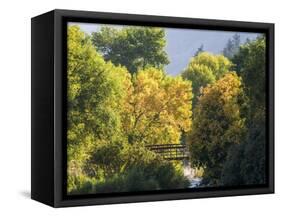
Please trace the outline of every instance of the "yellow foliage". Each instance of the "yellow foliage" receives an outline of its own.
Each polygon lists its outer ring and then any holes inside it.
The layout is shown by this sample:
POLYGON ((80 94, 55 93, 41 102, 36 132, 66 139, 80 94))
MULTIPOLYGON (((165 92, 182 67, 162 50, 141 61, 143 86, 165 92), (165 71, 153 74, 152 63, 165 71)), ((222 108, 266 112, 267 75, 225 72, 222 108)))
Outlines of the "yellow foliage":
POLYGON ((245 129, 244 122, 246 121, 241 117, 240 106, 240 102, 243 96, 243 90, 241 86, 241 79, 233 72, 231 72, 226 74, 214 84, 201 89, 201 95, 194 111, 194 117, 193 128, 189 138, 190 148, 193 164, 199 167, 203 167, 205 172, 207 171, 214 180, 218 178, 223 165, 222 165, 226 158, 228 149, 234 145, 240 145, 245 129))
POLYGON ((133 78, 130 94, 128 94, 127 104, 125 105, 124 118, 124 130, 128 135, 130 143, 154 144, 167 143, 179 143, 181 133, 190 131, 191 125, 191 113, 192 102, 191 83, 182 79, 181 77, 170 77, 160 70, 153 68, 148 68, 137 73, 133 78))

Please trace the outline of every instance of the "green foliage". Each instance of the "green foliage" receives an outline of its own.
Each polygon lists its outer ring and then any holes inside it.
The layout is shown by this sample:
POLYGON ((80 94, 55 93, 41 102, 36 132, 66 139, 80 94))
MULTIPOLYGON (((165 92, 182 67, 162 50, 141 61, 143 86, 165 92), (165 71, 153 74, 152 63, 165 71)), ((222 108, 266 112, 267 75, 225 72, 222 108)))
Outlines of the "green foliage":
POLYGON ((189 187, 190 183, 183 175, 183 164, 179 162, 166 161, 158 154, 147 149, 146 145, 175 143, 189 144, 192 166, 197 168, 196 173, 203 176, 203 183, 209 186, 230 185, 257 184, 265 182, 265 143, 266 139, 265 124, 265 38, 261 37, 240 47, 238 53, 232 44, 240 43, 239 37, 235 36, 225 51, 232 52, 233 65, 224 55, 215 55, 204 52, 202 45, 181 76, 169 76, 163 70, 164 65, 168 63, 167 55, 164 50, 165 45, 164 30, 160 28, 134 27, 127 27, 120 29, 105 27, 90 36, 82 32, 78 26, 69 26, 68 31, 68 62, 67 69, 68 77, 67 158, 67 170, 68 174, 67 189, 70 194, 104 193, 185 188, 189 187))
POLYGON ((232 38, 228 40, 228 41, 224 49, 223 50, 223 55, 228 58, 231 59, 238 53, 241 43, 240 36, 237 32, 236 34, 234 34, 232 38))
POLYGON ((241 116, 240 112, 241 102, 243 102, 243 90, 241 87, 241 79, 234 73, 228 73, 212 85, 209 85, 202 90, 202 94, 199 98, 197 106, 194 111, 194 119, 192 131, 189 137, 191 157, 192 164, 197 167, 204 167, 204 178, 210 180, 209 184, 214 185, 218 185, 219 183, 224 164, 226 160, 228 151, 233 146, 237 147, 241 142, 245 130, 244 127, 244 120, 241 116))
POLYGON ((120 192, 137 191, 144 191, 166 189, 172 189, 185 188, 189 186, 189 182, 182 174, 177 172, 172 164, 168 162, 157 161, 153 161, 148 164, 139 164, 132 167, 127 170, 123 173, 118 176, 115 176, 107 181, 98 183, 95 186, 95 191, 98 193, 120 192))
POLYGON ((136 73, 139 69, 143 69, 148 66, 157 68, 162 69, 164 65, 169 63, 167 54, 164 49, 166 44, 165 37, 165 32, 162 28, 136 27, 127 27, 120 29, 113 28, 109 27, 102 27, 100 31, 92 33, 91 39, 93 43, 97 49, 103 56, 106 61, 110 61, 116 65, 120 65, 124 66, 128 69, 131 74, 136 73))
POLYGON ((246 118, 246 125, 248 129, 245 141, 241 146, 237 154, 233 154, 234 150, 230 153, 232 159, 227 164, 224 173, 222 182, 229 185, 237 184, 235 179, 231 180, 225 178, 230 177, 234 175, 240 179, 238 183, 249 184, 264 184, 266 180, 266 163, 265 159, 266 153, 265 149, 266 143, 266 136, 265 127, 266 123, 265 116, 265 92, 265 38, 261 37, 256 40, 249 42, 242 46, 240 48, 239 52, 234 56, 233 61, 238 74, 243 78, 245 92, 248 97, 248 106, 243 114, 246 118), (236 168, 234 173, 233 168, 236 168))
POLYGON ((244 157, 242 161, 241 160, 242 175, 246 184, 266 184, 266 134, 265 129, 266 123, 265 116, 265 112, 264 110, 260 116, 253 120, 253 123, 249 127, 248 135, 244 151, 244 157))
MULTIPOLYGON (((240 47, 239 53, 233 57, 233 61, 234 65, 234 69, 238 74, 238 75, 242 77, 245 84, 245 89, 246 93, 250 100, 251 106, 253 108, 260 107, 265 108, 265 98, 266 90, 265 83, 266 77, 265 69, 266 63, 265 65, 266 58, 265 54, 266 50, 265 37, 258 37, 255 41, 251 41, 240 47)), ((255 111, 252 112, 255 113, 255 111)))
MULTIPOLYGON (((146 66, 132 77, 125 67, 115 66, 109 61, 105 62, 103 57, 96 51, 88 35, 84 34, 77 26, 70 26, 68 30, 68 159, 68 191, 74 194, 78 192, 99 192, 113 187, 116 183, 120 184, 119 189, 126 191, 138 186, 143 186, 146 179, 150 180, 147 188, 163 188, 168 185, 182 186, 186 179, 177 175, 179 170, 176 165, 166 162, 156 154, 148 150, 144 145, 172 142, 178 142, 182 131, 189 132, 191 125, 191 83, 179 77, 175 78, 167 75, 159 69, 146 66), (134 184, 136 176, 140 176, 136 186, 134 184), (165 174, 159 175, 161 170, 166 171, 165 174), (147 174, 142 174, 141 170, 146 172, 152 170, 147 174), (154 165, 156 161, 160 168, 154 165), (123 182, 124 181, 128 182, 128 186, 123 182), (153 171, 152 165, 156 167, 153 171), (130 188, 129 183, 132 183, 130 188)), ((163 43, 157 40, 162 34, 162 29, 129 28, 119 33, 123 36, 140 38, 142 34, 151 35, 151 40, 158 43, 163 43)), ((106 34, 111 34, 109 29, 106 34)))
POLYGON ((238 145, 230 147, 228 151, 227 156, 225 163, 223 167, 220 183, 223 185, 230 186, 235 186, 245 184, 243 176, 241 174, 242 169, 241 164, 238 162, 242 162, 244 157, 243 148, 244 150, 244 144, 238 144, 238 145))
POLYGON ((92 180, 85 176, 80 174, 81 175, 76 176, 70 175, 72 176, 68 176, 68 192, 70 192, 72 194, 85 194, 93 191, 92 180))
POLYGON ((232 65, 232 64, 228 59, 221 55, 214 55, 207 52, 200 52, 198 55, 192 58, 187 68, 183 71, 182 76, 184 78, 188 80, 192 81, 192 87, 194 96, 193 103, 193 105, 194 109, 200 95, 200 90, 202 87, 206 87, 208 84, 212 84, 218 79, 222 77, 225 73, 229 72, 232 65))
POLYGON ((170 189, 187 188, 190 184, 188 180, 183 176, 183 171, 174 165, 173 163, 164 161, 153 153, 147 155, 148 150, 143 149, 137 150, 139 151, 131 150, 129 151, 128 155, 132 156, 135 160, 127 161, 126 169, 124 169, 118 173, 114 173, 110 176, 106 177, 103 179, 90 179, 85 176, 71 177, 69 183, 69 194, 94 193, 106 193, 119 192, 140 191, 144 191, 166 189, 170 189), (136 153, 139 153, 136 157, 136 153))
POLYGON ((120 106, 124 103, 124 99, 126 95, 126 87, 128 82, 130 82, 130 74, 123 68, 114 66, 110 63, 106 63, 100 55, 96 51, 92 45, 89 37, 82 33, 78 26, 73 26, 68 29, 68 130, 67 134, 68 142, 68 172, 69 176, 77 176, 84 174, 83 167, 86 162, 95 148, 94 144, 97 145, 102 145, 120 142, 121 138, 120 128, 121 124, 120 106))
POLYGON ((91 154, 91 156, 87 164, 98 171, 100 167, 100 172, 95 172, 95 177, 99 177, 97 176, 99 173, 103 173, 102 177, 109 177, 116 173, 120 172, 120 169, 124 162, 120 157, 121 152, 123 147, 122 148, 122 144, 118 143, 112 144, 108 143, 110 144, 106 144, 98 145, 95 149, 91 154))
POLYGON ((247 184, 264 184, 266 181, 266 165, 265 160, 266 152, 265 147, 266 141, 265 128, 264 130, 265 122, 265 116, 261 115, 259 119, 255 119, 252 125, 248 127, 247 135, 244 143, 236 148, 229 150, 228 157, 222 173, 221 183, 224 185, 230 185, 228 186, 247 184))

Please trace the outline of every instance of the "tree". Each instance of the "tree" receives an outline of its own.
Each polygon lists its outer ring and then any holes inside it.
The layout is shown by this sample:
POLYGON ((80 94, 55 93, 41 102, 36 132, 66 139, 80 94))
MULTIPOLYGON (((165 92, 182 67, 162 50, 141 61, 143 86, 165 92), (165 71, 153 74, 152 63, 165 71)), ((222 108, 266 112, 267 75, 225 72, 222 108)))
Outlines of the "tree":
POLYGON ((165 65, 169 63, 167 54, 164 49, 166 44, 165 36, 165 32, 163 28, 147 27, 126 27, 119 29, 108 27, 102 27, 99 32, 93 32, 91 37, 93 43, 97 49, 103 56, 106 61, 110 61, 114 64, 124 66, 128 69, 130 73, 135 74, 139 69, 143 69, 146 67, 155 67, 161 70, 165 65))
POLYGON ((226 179, 234 174, 241 179, 240 183, 247 184, 264 184, 266 181, 266 162, 265 158, 266 154, 266 117, 265 106, 266 100, 265 95, 266 91, 265 82, 265 67, 266 55, 265 57, 266 47, 265 38, 262 36, 253 41, 249 41, 240 47, 239 52, 234 56, 233 61, 235 64, 235 69, 239 75, 243 78, 245 93, 248 99, 248 108, 242 113, 246 118, 247 135, 245 140, 241 146, 239 155, 233 155, 232 160, 227 165, 223 174, 223 183, 229 185, 233 184, 233 180, 226 179), (229 168, 235 168, 234 164, 241 169, 235 172, 229 168))
POLYGON ((199 55, 198 54, 202 53, 203 51, 204 53, 204 46, 202 43, 201 45, 197 50, 194 55, 194 57, 199 55))
POLYGON ((224 75, 223 77, 213 84, 202 89, 202 94, 199 98, 197 106, 194 111, 194 116, 193 127, 188 140, 190 144, 191 161, 194 166, 204 168, 204 179, 208 184, 217 186, 220 182, 221 175, 225 161, 226 162, 228 150, 232 147, 236 147, 240 144, 244 134, 245 129, 244 122, 245 121, 241 116, 240 112, 241 104, 244 96, 240 78, 233 71, 224 75))
POLYGON ((253 41, 250 41, 244 45, 242 45, 238 53, 233 57, 234 69, 242 77, 245 84, 245 90, 254 108, 259 107, 265 107, 265 83, 266 77, 265 69, 266 63, 265 65, 266 57, 265 50, 266 46, 265 42, 265 38, 262 36, 253 41))
POLYGON ((153 68, 149 68, 140 71, 134 75, 132 81, 133 85, 127 100, 123 123, 124 134, 128 136, 128 142, 131 144, 146 144, 144 145, 155 144, 179 143, 181 132, 189 132, 191 128, 191 116, 192 100, 191 83, 182 79, 181 77, 170 77, 160 70, 153 68))
POLYGON ((234 34, 232 38, 229 39, 224 49, 223 50, 223 55, 228 58, 231 59, 233 58, 236 53, 238 53, 240 45, 241 45, 240 35, 237 33, 235 34, 234 34))
MULTIPOLYGON (((101 145, 120 143, 121 138, 120 133, 121 119, 120 108, 123 103, 127 93, 127 88, 131 83, 130 75, 125 68, 117 67, 110 63, 106 63, 100 55, 96 51, 92 45, 90 39, 80 30, 78 26, 68 27, 68 63, 67 67, 68 85, 68 114, 67 119, 68 129, 67 133, 68 155, 68 175, 69 179, 81 176, 85 172, 83 168, 94 150, 101 145)), ((68 185, 70 191, 74 186, 68 185)), ((74 183, 70 181, 67 183, 74 183)))
POLYGON ((225 73, 229 72, 230 68, 231 68, 232 64, 228 59, 221 55, 214 55, 207 52, 201 52, 196 56, 192 58, 187 68, 183 71, 182 76, 184 78, 188 80, 192 81, 192 90, 194 95, 193 102, 193 107, 194 109, 198 99, 200 95, 200 90, 202 87, 206 87, 208 84, 212 84, 218 79, 222 77, 225 73))
POLYGON ((139 71, 132 77, 125 67, 115 66, 109 61, 105 61, 92 44, 89 36, 81 31, 78 26, 70 26, 67 31, 68 37, 67 43, 68 47, 67 84, 68 91, 67 138, 67 154, 68 192, 73 194, 86 193, 92 193, 104 191, 116 181, 121 185, 123 191, 133 189, 135 183, 142 187, 144 180, 149 179, 152 183, 144 188, 152 190, 174 186, 175 188, 188 185, 186 180, 173 163, 167 162, 155 153, 145 148, 145 144, 150 144, 166 142, 178 142, 182 131, 188 132, 191 127, 191 83, 179 77, 175 78, 167 75, 161 70, 150 67, 139 71), (137 176, 140 180, 133 182, 137 171, 145 171, 137 176), (151 166, 155 166, 155 170, 151 170, 151 166), (166 170, 165 174, 160 172, 166 170), (150 169, 151 174, 147 174, 150 169), (100 188, 96 186, 106 186, 100 188))

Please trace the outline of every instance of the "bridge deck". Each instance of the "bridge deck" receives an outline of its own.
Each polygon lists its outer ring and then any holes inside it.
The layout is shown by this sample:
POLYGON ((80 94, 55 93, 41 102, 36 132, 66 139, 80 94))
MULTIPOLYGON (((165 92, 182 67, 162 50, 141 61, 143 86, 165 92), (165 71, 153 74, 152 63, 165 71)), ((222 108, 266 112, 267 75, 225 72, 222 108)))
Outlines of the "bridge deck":
POLYGON ((189 153, 186 145, 178 144, 158 144, 154 145, 147 145, 146 148, 162 156, 164 159, 169 160, 181 160, 186 159, 189 157, 189 153))

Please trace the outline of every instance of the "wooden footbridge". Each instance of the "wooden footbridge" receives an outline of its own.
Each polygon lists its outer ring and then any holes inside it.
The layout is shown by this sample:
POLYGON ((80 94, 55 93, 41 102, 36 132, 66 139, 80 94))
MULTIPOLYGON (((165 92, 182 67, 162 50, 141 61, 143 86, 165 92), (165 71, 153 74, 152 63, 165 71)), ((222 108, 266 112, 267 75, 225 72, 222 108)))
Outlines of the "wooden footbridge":
POLYGON ((181 160, 188 159, 189 157, 189 152, 186 145, 180 144, 158 144, 156 145, 147 145, 146 148, 160 155, 166 160, 181 160))

